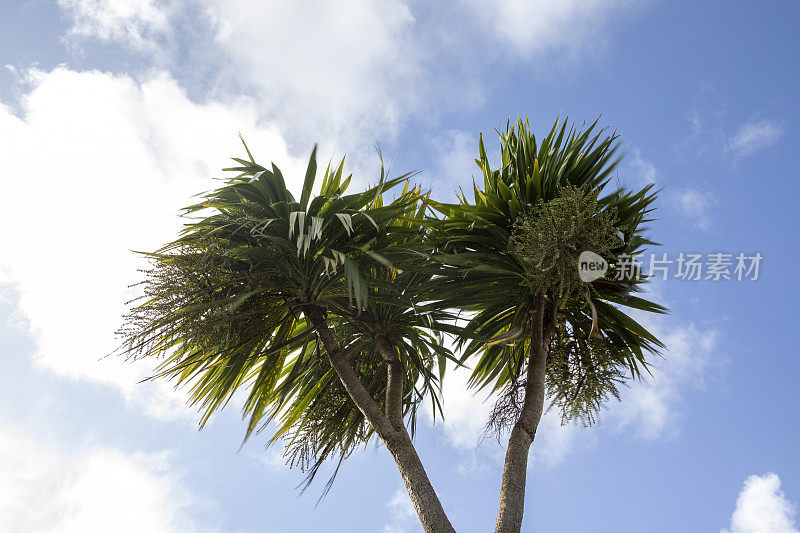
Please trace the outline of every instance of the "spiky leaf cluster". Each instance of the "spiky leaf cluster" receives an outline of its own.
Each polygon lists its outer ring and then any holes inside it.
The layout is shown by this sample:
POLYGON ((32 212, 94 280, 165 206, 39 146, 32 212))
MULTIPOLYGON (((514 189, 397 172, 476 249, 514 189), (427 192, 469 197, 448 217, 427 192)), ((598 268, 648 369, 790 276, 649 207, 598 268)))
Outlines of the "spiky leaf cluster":
POLYGON ((510 242, 511 252, 522 267, 527 285, 533 293, 553 294, 560 302, 583 292, 585 285, 578 276, 578 258, 583 251, 589 250, 608 258, 612 249, 621 248, 623 243, 618 234, 622 233, 616 225, 613 209, 602 209, 597 199, 598 191, 590 191, 568 184, 559 188, 556 196, 546 203, 542 198, 534 208, 521 214, 515 222, 510 242))
POLYGON ((121 352, 131 358, 153 357, 161 360, 156 374, 188 388, 190 403, 202 411, 201 426, 240 389, 247 391, 242 414, 248 419, 246 435, 274 426, 272 441, 285 439, 289 461, 309 470, 312 478, 322 461, 331 457, 343 458, 370 439, 371 430, 354 404, 345 396, 303 312, 309 305, 326 312, 330 326, 373 399, 382 406, 385 387, 385 365, 377 362, 372 341, 377 333, 385 334, 398 352, 410 388, 402 406, 412 425, 421 398, 428 395, 439 409, 438 384, 434 369, 439 358, 453 357, 440 341, 438 323, 448 316, 436 308, 420 309, 421 303, 431 300, 426 275, 398 271, 389 261, 393 249, 420 238, 421 225, 414 220, 424 214, 420 189, 409 186, 410 174, 389 180, 382 166, 377 185, 358 193, 346 194, 350 178, 343 175, 343 164, 325 170, 318 196, 312 194, 317 173, 316 148, 310 158, 299 201, 287 188, 280 168, 258 165, 247 150, 248 159, 237 159, 236 176, 184 211, 190 218, 179 238, 149 255, 153 266, 145 272, 142 296, 127 316, 121 352), (399 185, 404 186, 391 201, 383 201, 388 191, 399 185))
MULTIPOLYGON (((588 339, 592 330, 592 309, 571 276, 577 274, 577 262, 570 257, 584 243, 566 243, 572 237, 588 241, 598 238, 609 253, 636 255, 652 243, 644 235, 655 196, 650 185, 636 192, 610 188, 611 176, 619 160, 617 136, 596 130, 596 123, 582 129, 558 121, 543 139, 537 139, 526 120, 520 120, 500 132, 500 166, 495 169, 487 154, 482 135, 479 141, 477 162, 483 185, 473 184, 472 199, 462 192, 458 204, 430 203, 441 217, 430 223, 435 262, 440 266, 434 285, 442 305, 471 313, 459 344, 463 360, 474 360, 471 386, 488 389, 506 399, 523 380, 531 352, 532 310, 537 297, 543 297, 558 313, 553 319, 563 333, 567 331, 570 339, 588 339), (608 239, 613 229, 621 230, 618 243, 612 245, 608 239), (555 222, 537 216, 537 211, 559 217, 555 222), (563 264, 549 254, 569 257, 563 264), (572 221, 582 221, 573 233, 572 221), (582 203, 587 212, 575 213, 582 203), (590 220, 599 215, 596 229, 590 220), (544 272, 536 272, 540 262, 544 272)), ((663 346, 658 339, 623 311, 624 307, 656 313, 665 312, 662 306, 636 296, 646 278, 609 279, 596 280, 585 288, 596 307, 598 332, 615 360, 625 364, 613 367, 619 376, 639 377, 648 364, 646 356, 663 346)), ((566 375, 551 371, 547 379, 552 401, 559 405, 568 419, 579 418, 591 421, 609 395, 609 387, 584 387, 575 395, 575 380, 560 382, 566 375), (573 394, 558 394, 569 389, 573 394)))

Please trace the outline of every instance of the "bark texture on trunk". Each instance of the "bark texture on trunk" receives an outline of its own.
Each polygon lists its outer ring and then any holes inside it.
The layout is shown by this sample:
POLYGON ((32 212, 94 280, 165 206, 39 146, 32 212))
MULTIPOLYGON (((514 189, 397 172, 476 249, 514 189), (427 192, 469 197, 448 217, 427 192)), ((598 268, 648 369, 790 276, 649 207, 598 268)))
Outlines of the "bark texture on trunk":
POLYGON ((531 322, 532 328, 530 352, 526 376, 525 396, 519 418, 515 424, 510 435, 502 476, 498 516, 494 533, 520 533, 523 517, 528 457, 543 410, 545 397, 545 380, 549 341, 555 315, 555 309, 550 309, 550 316, 545 317, 548 305, 544 297, 539 296, 534 299, 531 311, 532 315, 531 322))
POLYGON ((396 352, 385 335, 379 334, 375 336, 374 343, 387 366, 386 411, 387 417, 397 431, 405 431, 403 415, 404 371, 403 367, 396 352))
POLYGON ((430 533, 455 533, 432 486, 403 422, 402 405, 403 383, 403 369, 395 352, 385 337, 378 336, 375 340, 379 352, 387 363, 387 374, 388 378, 386 396, 387 413, 383 412, 364 387, 329 329, 322 310, 315 306, 305 306, 304 312, 316 330, 334 369, 350 397, 384 443, 394 458, 406 488, 425 532, 430 533))
POLYGON ((396 432, 391 438, 383 440, 395 460, 410 498, 425 532, 430 533, 455 533, 454 529, 446 515, 437 495, 429 479, 420 459, 406 430, 404 428, 402 432, 396 432))

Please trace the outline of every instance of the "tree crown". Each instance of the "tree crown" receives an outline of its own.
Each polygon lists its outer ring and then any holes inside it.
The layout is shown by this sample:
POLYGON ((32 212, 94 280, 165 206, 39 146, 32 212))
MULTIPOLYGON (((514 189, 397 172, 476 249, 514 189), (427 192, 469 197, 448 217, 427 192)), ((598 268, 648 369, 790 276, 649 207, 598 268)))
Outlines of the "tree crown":
POLYGON ((662 347, 660 341, 621 309, 625 308, 661 313, 666 309, 637 295, 646 279, 632 274, 619 279, 608 276, 587 284, 577 278, 577 255, 588 249, 611 259, 622 254, 634 256, 653 243, 644 236, 655 195, 650 185, 635 193, 621 188, 609 191, 610 178, 619 160, 617 136, 596 130, 596 122, 582 129, 558 121, 539 144, 526 119, 518 121, 499 132, 501 165, 493 169, 481 135, 476 162, 483 178, 483 187, 474 184, 471 202, 462 191, 456 204, 430 202, 439 215, 431 233, 436 251, 432 256, 438 264, 436 290, 442 305, 471 313, 460 343, 463 360, 476 356, 470 384, 502 394, 491 427, 503 430, 519 406, 533 331, 532 314, 537 312, 537 298, 544 299, 545 328, 549 328, 552 349, 548 360, 547 383, 551 404, 559 408, 563 417, 592 423, 608 396, 618 396, 617 386, 628 378, 637 378, 647 366, 646 354, 662 347))
POLYGON ((403 398, 403 411, 413 427, 418 406, 426 394, 434 402, 434 411, 440 411, 435 360, 454 357, 441 343, 438 324, 447 314, 419 304, 429 299, 426 276, 397 270, 382 252, 418 238, 423 196, 419 188, 410 186, 411 173, 389 180, 382 166, 378 184, 360 193, 346 194, 351 176, 343 177, 343 162, 324 171, 319 195, 313 196, 317 168, 316 149, 311 154, 299 201, 291 194, 278 167, 258 165, 247 150, 248 159, 235 159, 239 166, 227 169, 238 174, 183 212, 191 218, 178 238, 148 256, 152 263, 143 283, 144 296, 130 312, 124 330, 122 352, 129 357, 160 357, 157 375, 189 387, 191 404, 202 410, 201 428, 216 410, 223 408, 238 389, 247 389, 242 412, 248 421, 245 438, 275 422, 271 443, 283 438, 288 462, 307 470, 311 481, 325 458, 338 456, 340 461, 371 437, 372 429, 347 395, 320 346, 305 314, 310 305, 327 315, 330 326, 367 391, 382 408, 386 386, 385 367, 374 346, 375 335, 384 335, 398 353, 410 390, 403 398), (385 202, 386 192, 403 185, 394 199, 385 202))

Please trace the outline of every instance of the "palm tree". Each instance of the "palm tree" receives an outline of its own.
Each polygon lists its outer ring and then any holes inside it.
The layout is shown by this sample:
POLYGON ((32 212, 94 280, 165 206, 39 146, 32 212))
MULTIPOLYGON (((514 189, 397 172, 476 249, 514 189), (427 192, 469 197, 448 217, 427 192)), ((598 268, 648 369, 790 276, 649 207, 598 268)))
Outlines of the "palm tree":
POLYGON ((283 438, 288 462, 306 469, 309 484, 325 459, 338 456, 340 462, 376 433, 393 456, 426 532, 453 531, 412 443, 406 420, 413 431, 416 411, 423 398, 429 396, 439 410, 437 362, 454 356, 440 343, 440 324, 451 317, 433 307, 420 305, 430 299, 428 276, 400 271, 389 262, 394 248, 420 238, 424 208, 420 188, 409 188, 410 174, 388 180, 382 168, 378 184, 361 193, 345 195, 351 177, 343 178, 343 163, 325 170, 319 196, 311 197, 317 172, 316 147, 311 155, 299 201, 288 191, 281 172, 274 164, 269 168, 256 164, 245 144, 248 159, 237 159, 236 176, 184 212, 197 217, 187 224, 180 237, 149 256, 154 264, 144 279, 144 299, 131 310, 123 332, 123 353, 130 357, 162 357, 156 376, 190 386, 190 403, 202 409, 201 426, 241 388, 247 391, 243 414, 249 418, 245 438, 275 422, 277 426, 270 442, 283 438), (405 186, 395 200, 384 204, 383 194, 404 182, 405 186))
POLYGON ((526 120, 520 120, 499 133, 502 159, 499 169, 492 169, 481 135, 477 163, 483 175, 483 189, 474 184, 471 203, 461 191, 458 204, 428 203, 442 216, 429 223, 436 253, 431 256, 439 265, 429 267, 438 276, 432 281, 442 307, 465 311, 470 317, 459 340, 463 361, 476 356, 470 384, 478 389, 486 388, 498 395, 489 429, 511 429, 503 472, 496 533, 519 532, 522 524, 528 453, 549 394, 551 405, 560 409, 564 420, 579 418, 590 425, 608 396, 618 397, 618 385, 627 378, 638 378, 647 367, 646 354, 663 346, 655 337, 623 311, 621 307, 660 313, 665 308, 634 295, 646 280, 629 271, 618 279, 607 276, 586 284, 578 278, 578 256, 584 250, 594 251, 609 261, 624 254, 634 256, 651 243, 642 234, 655 194, 649 185, 635 194, 621 189, 606 193, 610 177, 619 159, 614 159, 618 144, 616 135, 593 134, 596 124, 579 130, 557 122, 539 145, 526 120))

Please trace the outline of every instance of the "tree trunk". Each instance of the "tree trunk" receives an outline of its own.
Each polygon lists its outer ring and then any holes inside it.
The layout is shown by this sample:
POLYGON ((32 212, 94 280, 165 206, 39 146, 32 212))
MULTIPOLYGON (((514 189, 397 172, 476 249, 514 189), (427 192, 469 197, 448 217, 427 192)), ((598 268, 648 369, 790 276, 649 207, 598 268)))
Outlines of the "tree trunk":
POLYGON ((402 432, 398 432, 388 439, 382 439, 394 458, 402 477, 405 486, 425 532, 430 533, 456 533, 446 515, 435 491, 431 484, 420 459, 406 430, 403 428, 402 432))
MULTIPOLYGON (((532 311, 532 329, 529 360, 526 376, 525 396, 519 418, 513 427, 509 440, 502 477, 498 516, 494 533, 519 533, 522 526, 528 457, 543 410, 545 395, 545 382, 549 337, 552 327, 551 322, 545 323, 544 317, 546 305, 544 297, 536 297, 532 311)), ((552 310, 554 319, 556 310, 552 310)))
POLYGON ((384 334, 377 334, 374 339, 374 343, 379 353, 387 366, 387 382, 385 400, 385 409, 387 417, 397 431, 405 431, 403 412, 404 374, 404 369, 398 356, 395 350, 387 338, 384 334))
MULTIPOLYGON (((359 380, 352 367, 330 331, 321 309, 315 306, 305 306, 304 312, 316 330, 334 369, 350 397, 384 443, 394 458, 408 493, 415 508, 425 533, 455 533, 430 482, 403 422, 402 415, 402 366, 393 362, 389 365, 389 383, 387 383, 387 417, 359 380), (397 418, 397 408, 401 409, 397 418)), ((389 357, 385 346, 378 346, 379 351, 384 358, 389 357)))

